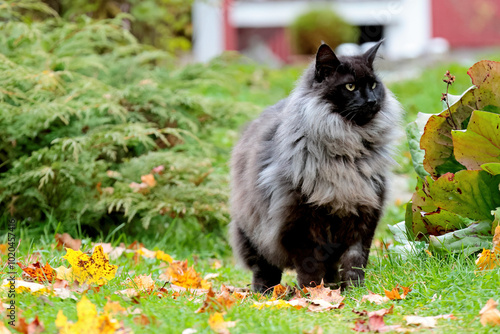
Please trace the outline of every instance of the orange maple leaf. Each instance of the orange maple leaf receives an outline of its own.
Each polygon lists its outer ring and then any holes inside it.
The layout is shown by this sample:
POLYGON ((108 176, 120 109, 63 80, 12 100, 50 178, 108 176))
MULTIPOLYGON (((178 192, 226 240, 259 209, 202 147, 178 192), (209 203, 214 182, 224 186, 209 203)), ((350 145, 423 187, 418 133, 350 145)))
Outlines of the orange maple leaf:
POLYGON ((483 326, 486 326, 486 324, 489 324, 493 326, 500 326, 500 311, 496 308, 499 304, 491 298, 486 304, 480 311, 480 317, 481 315, 480 321, 483 326))
POLYGON ((172 284, 186 288, 191 289, 207 289, 210 287, 210 283, 202 279, 200 275, 196 272, 193 266, 188 268, 187 260, 183 261, 172 261, 167 269, 165 273, 166 277, 172 284))
POLYGON ((16 262, 23 271, 25 273, 30 277, 37 281, 42 282, 53 281, 56 277, 57 273, 47 262, 45 266, 43 266, 38 262, 31 264, 27 267, 23 265, 19 262, 16 262))
POLYGON ((222 284, 221 291, 217 294, 210 288, 206 296, 206 298, 203 304, 195 313, 201 313, 214 311, 221 312, 231 307, 236 301, 235 297, 231 294, 229 289, 222 284))
POLYGON ((390 291, 384 289, 386 295, 390 300, 394 300, 405 299, 408 293, 412 291, 412 289, 408 287, 400 286, 399 284, 390 291), (402 288, 403 292, 400 296, 399 289, 400 288, 402 288))

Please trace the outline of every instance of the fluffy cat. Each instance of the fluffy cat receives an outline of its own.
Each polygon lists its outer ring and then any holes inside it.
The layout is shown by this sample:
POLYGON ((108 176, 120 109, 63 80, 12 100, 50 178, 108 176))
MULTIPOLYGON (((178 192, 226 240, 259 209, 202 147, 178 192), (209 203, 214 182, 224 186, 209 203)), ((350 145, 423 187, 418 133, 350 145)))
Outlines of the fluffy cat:
POLYGON ((374 73, 373 62, 380 44, 378 43, 361 56, 337 57, 329 46, 324 44, 319 47, 315 59, 304 73, 293 92, 287 98, 268 108, 255 120, 248 125, 233 151, 231 165, 232 186, 230 236, 234 253, 253 273, 252 289, 261 292, 280 283, 282 270, 286 268, 296 269, 299 287, 321 283, 340 284, 343 288, 364 282, 364 272, 372 239, 384 205, 388 179, 393 162, 391 155, 393 143, 399 134, 400 105, 374 73))

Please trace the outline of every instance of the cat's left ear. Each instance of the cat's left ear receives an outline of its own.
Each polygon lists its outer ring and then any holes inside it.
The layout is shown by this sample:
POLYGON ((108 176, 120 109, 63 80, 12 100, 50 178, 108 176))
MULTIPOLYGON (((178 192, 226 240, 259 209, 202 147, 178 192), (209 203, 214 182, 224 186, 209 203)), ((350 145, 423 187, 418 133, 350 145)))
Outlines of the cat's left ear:
POLYGON ((335 54, 331 48, 326 44, 322 44, 319 48, 316 55, 315 73, 315 77, 318 82, 322 82, 325 78, 335 71, 340 64, 340 62, 335 54))
POLYGON ((369 65, 372 66, 378 50, 384 40, 381 40, 376 44, 364 53, 364 55, 363 55, 369 65))

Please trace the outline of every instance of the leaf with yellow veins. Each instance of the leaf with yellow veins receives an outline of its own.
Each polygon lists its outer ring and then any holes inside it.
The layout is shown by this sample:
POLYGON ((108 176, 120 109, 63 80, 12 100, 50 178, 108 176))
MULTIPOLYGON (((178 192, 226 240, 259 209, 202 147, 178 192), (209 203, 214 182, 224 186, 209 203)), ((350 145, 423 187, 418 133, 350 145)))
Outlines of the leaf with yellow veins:
POLYGON ((117 321, 111 318, 109 314, 106 313, 99 316, 95 305, 88 300, 86 296, 83 296, 76 306, 77 310, 78 321, 75 323, 69 322, 66 316, 64 315, 62 309, 58 312, 55 324, 58 329, 60 334, 75 334, 80 333, 111 334, 116 332, 121 326, 117 321))
POLYGON ((115 277, 118 266, 109 264, 108 256, 103 251, 102 246, 98 245, 91 256, 85 254, 80 251, 74 251, 66 247, 67 253, 63 258, 67 260, 72 265, 73 276, 80 284, 85 283, 91 284, 94 283, 100 285, 106 284, 107 282, 115 277))

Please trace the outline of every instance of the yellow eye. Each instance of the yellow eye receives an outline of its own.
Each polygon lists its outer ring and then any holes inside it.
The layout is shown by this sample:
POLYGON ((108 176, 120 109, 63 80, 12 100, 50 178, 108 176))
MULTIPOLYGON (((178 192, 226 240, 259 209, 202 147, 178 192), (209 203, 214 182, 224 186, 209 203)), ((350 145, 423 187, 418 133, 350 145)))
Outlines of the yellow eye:
POLYGON ((347 90, 352 91, 355 89, 355 85, 351 83, 348 84, 347 83, 345 87, 347 88, 347 90))
POLYGON ((372 86, 372 90, 374 90, 376 88, 377 84, 375 81, 372 86))

